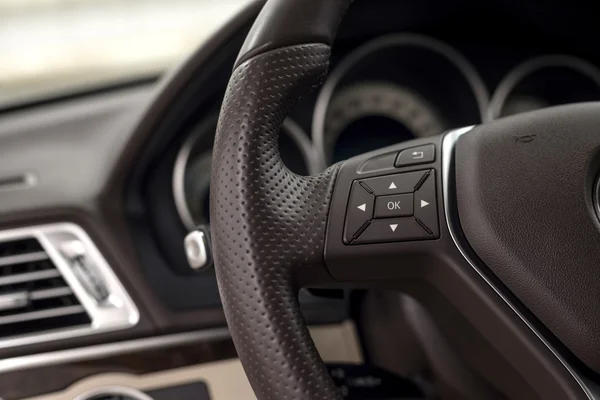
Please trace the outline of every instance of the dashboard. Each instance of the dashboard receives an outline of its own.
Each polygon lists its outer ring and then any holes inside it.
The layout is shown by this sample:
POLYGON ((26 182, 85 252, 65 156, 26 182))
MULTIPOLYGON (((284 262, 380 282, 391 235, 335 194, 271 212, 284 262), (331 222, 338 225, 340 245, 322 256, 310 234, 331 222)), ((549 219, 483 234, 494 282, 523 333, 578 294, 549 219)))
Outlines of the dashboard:
MULTIPOLYGON (((418 33, 392 33, 349 44, 336 54, 330 73, 319 90, 299 104, 292 117, 286 119, 279 145, 281 157, 292 172, 303 175, 320 171, 328 166, 360 154, 411 139, 432 136, 453 128, 474 125, 511 115, 562 104, 600 100, 600 68, 590 61, 570 54, 526 54, 508 65, 496 80, 491 80, 488 60, 472 59, 462 52, 474 48, 475 43, 452 44, 441 39, 418 33)), ((178 215, 187 229, 208 223, 211 149, 218 118, 216 114, 203 119, 183 134, 186 138, 180 145, 173 169, 172 190, 178 215)), ((495 54, 503 59, 516 57, 510 54, 495 54)))
MULTIPOLYGON (((198 365, 236 358, 226 330, 213 271, 195 271, 188 266, 183 245, 185 234, 196 225, 209 225, 209 194, 212 147, 221 102, 237 53, 260 6, 260 2, 246 8, 179 67, 162 78, 2 111, 0 115, 0 227, 4 230, 68 222, 79 225, 96 247, 135 307, 136 320, 126 328, 73 337, 0 348, 0 397, 8 400, 48 394, 48 399, 73 398, 87 392, 94 399, 104 398, 94 388, 103 383, 94 376, 120 371, 129 375, 122 385, 144 392, 140 399, 160 389, 148 375, 163 373, 148 366, 155 361, 162 365, 156 369, 184 369, 211 376, 198 365), (41 372, 58 377, 34 388, 9 384, 19 374, 31 376, 41 372), (132 357, 126 361, 111 345, 125 342, 132 357), (53 362, 26 357, 46 352, 58 353, 53 362), (86 360, 68 353, 74 348, 88 348, 86 360), (153 338, 174 335, 174 339, 157 346, 153 338), (198 342, 211 344, 192 352, 198 342), (84 372, 73 368, 83 362, 84 372)), ((320 88, 299 101, 285 123, 279 144, 282 161, 296 174, 309 175, 355 155, 414 138, 424 138, 454 128, 478 124, 510 115, 566 103, 600 100, 600 52, 586 38, 595 25, 579 12, 571 15, 556 5, 546 5, 545 12, 514 2, 491 1, 485 10, 472 1, 459 2, 370 0, 356 3, 343 23, 333 51, 331 69, 320 88)), ((343 291, 303 291, 300 300, 305 318, 313 327, 342 325, 354 314, 354 295, 343 291)), ((244 378, 239 365, 220 365, 234 376, 244 378)), ((127 398, 128 389, 116 389, 108 395, 127 398)), ((227 391, 227 383, 221 382, 220 390, 227 391)))

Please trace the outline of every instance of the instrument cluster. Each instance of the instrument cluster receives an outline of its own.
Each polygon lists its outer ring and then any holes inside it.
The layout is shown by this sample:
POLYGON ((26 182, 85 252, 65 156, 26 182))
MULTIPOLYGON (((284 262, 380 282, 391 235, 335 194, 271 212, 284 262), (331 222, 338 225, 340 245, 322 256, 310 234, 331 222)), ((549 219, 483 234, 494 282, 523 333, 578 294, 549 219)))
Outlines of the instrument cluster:
MULTIPOLYGON (((435 135, 450 129, 478 124, 506 116, 561 104, 587 101, 600 100, 600 69, 586 60, 570 55, 544 55, 526 59, 518 63, 497 82, 490 84, 468 58, 455 47, 438 39, 419 34, 401 33, 381 36, 355 47, 336 61, 327 79, 310 104, 312 115, 296 121, 290 119, 286 120, 280 140, 280 152, 285 163, 293 172, 303 175, 314 173, 330 165, 363 153, 408 140, 435 135)), ((211 150, 218 116, 211 116, 197 125, 182 146, 173 169, 173 194, 178 213, 187 229, 210 222, 208 203, 210 182, 211 150)))

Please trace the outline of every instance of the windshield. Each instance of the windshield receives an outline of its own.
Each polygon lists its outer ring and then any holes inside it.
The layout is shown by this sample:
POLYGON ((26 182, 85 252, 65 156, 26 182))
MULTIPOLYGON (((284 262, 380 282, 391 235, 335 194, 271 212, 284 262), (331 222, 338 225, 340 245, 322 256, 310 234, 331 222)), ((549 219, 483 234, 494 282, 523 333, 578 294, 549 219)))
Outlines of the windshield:
POLYGON ((159 75, 182 60, 250 0, 0 0, 0 107, 37 100, 159 75))

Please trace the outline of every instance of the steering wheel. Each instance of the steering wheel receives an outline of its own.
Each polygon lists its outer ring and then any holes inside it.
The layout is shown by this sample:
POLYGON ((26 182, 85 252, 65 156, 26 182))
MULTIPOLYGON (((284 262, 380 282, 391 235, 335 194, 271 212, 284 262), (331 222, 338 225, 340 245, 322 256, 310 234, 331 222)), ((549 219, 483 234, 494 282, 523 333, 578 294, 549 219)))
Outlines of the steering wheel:
POLYGON ((318 86, 327 72, 331 44, 350 0, 271 0, 266 3, 241 49, 222 105, 215 142, 211 183, 211 227, 218 284, 227 320, 238 354, 258 399, 339 399, 340 395, 317 352, 299 309, 297 294, 301 287, 397 288, 417 298, 435 314, 473 326, 516 372, 526 378, 538 398, 590 398, 584 371, 600 372, 600 289, 600 226, 596 178, 600 168, 600 104, 594 103, 557 107, 445 133, 436 137, 407 142, 346 160, 315 176, 297 176, 288 170, 278 155, 278 132, 291 108, 304 94, 318 86))

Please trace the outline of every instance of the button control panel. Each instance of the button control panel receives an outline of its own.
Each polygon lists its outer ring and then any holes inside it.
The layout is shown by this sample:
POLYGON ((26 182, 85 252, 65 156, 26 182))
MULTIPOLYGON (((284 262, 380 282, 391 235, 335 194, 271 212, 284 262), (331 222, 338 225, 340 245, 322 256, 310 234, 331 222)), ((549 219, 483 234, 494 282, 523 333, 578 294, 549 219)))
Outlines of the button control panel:
POLYGON ((352 183, 346 216, 344 235, 344 242, 351 245, 358 244, 392 242, 415 240, 434 239, 439 237, 439 232, 436 187, 436 174, 434 169, 424 170, 356 180, 352 183))

